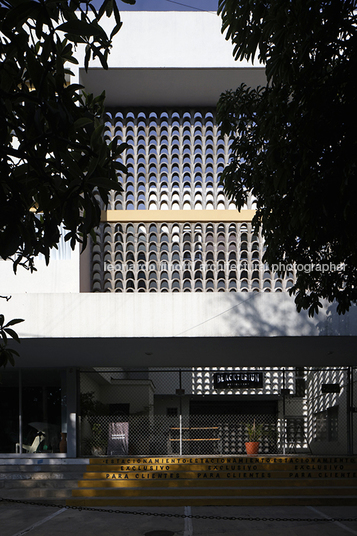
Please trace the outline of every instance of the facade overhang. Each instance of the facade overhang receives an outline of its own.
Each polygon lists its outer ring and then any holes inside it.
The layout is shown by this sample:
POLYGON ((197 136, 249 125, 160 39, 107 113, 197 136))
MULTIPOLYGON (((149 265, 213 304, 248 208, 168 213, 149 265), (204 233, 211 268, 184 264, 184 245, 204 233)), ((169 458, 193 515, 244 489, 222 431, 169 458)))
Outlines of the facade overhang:
POLYGON ((286 293, 227 293, 223 292, 189 293, 136 293, 27 294, 14 295, 3 306, 5 318, 16 318, 20 310, 25 321, 16 327, 22 342, 16 349, 21 353, 15 365, 28 367, 89 366, 227 366, 351 366, 356 364, 357 321, 357 307, 352 307, 346 316, 337 315, 335 305, 326 304, 317 316, 311 318, 305 311, 298 313, 293 298, 286 293))
POLYGON ((98 367, 144 367, 261 367, 318 367, 355 366, 357 337, 324 336, 320 337, 181 337, 171 338, 161 337, 78 338, 53 338, 21 339, 20 357, 16 357, 16 367, 30 368, 35 367, 47 368, 56 367, 81 367, 85 368, 98 367))
POLYGON ((264 67, 221 67, 190 68, 170 67, 164 68, 142 67, 132 68, 118 67, 105 70, 98 67, 91 67, 87 72, 83 69, 79 69, 79 81, 84 87, 86 92, 100 95, 105 87, 107 108, 150 107, 154 108, 173 107, 201 107, 215 108, 221 93, 227 90, 234 90, 244 83, 248 86, 255 87, 266 83, 264 67))

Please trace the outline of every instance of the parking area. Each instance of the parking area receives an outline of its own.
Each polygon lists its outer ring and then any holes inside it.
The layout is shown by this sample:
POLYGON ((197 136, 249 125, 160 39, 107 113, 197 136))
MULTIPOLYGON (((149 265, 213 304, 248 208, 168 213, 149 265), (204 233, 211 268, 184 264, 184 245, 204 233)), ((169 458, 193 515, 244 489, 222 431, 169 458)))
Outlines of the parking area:
POLYGON ((230 535, 299 536, 335 536, 353 534, 357 535, 357 519, 353 521, 344 521, 349 518, 357 518, 357 513, 355 507, 212 507, 143 508, 126 508, 125 513, 119 508, 106 508, 106 512, 95 510, 57 508, 0 501, 0 536, 20 536, 24 535, 35 536, 84 536, 172 536, 176 535, 185 536, 202 535, 209 536, 230 535), (227 520, 223 517, 236 518, 227 520), (189 518, 190 515, 200 517, 189 518), (340 519, 335 521, 330 519, 340 519))

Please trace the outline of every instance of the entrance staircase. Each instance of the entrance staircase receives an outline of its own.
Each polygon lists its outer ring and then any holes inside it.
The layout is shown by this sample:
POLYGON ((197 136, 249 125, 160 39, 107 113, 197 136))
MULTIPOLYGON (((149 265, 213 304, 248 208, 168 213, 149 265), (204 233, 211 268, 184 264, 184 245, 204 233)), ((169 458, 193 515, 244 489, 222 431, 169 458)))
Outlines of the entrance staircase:
POLYGON ((91 459, 83 478, 78 483, 78 488, 72 491, 72 498, 67 501, 67 505, 78 506, 114 506, 118 507, 135 506, 222 506, 237 505, 241 506, 310 505, 357 505, 357 459, 350 457, 245 457, 206 457, 169 457, 101 458, 91 459))
POLYGON ((79 459, 73 460, 61 459, 44 459, 28 458, 30 459, 13 460, 9 459, 0 461, 0 497, 10 499, 27 500, 43 502, 54 502, 58 501, 62 502, 71 497, 73 488, 77 487, 78 480, 81 479, 89 461, 88 459, 79 459))

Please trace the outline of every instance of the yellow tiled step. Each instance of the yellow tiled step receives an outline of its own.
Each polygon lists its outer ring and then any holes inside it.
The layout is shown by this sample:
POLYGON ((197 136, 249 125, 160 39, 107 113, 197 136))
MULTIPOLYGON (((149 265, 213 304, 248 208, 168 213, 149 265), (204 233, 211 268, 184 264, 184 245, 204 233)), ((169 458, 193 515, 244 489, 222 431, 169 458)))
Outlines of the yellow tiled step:
POLYGON ((86 471, 88 474, 99 473, 97 474, 118 473, 167 472, 193 471, 198 472, 238 471, 241 472, 254 471, 267 472, 271 473, 276 471, 295 472, 317 471, 330 472, 344 472, 349 471, 355 472, 357 477, 357 464, 351 463, 345 463, 323 464, 315 463, 309 464, 257 463, 245 464, 237 463, 217 464, 187 464, 183 465, 177 464, 165 464, 159 465, 145 464, 113 464, 104 468, 103 465, 86 465, 86 471))
POLYGON ((299 456, 295 455, 285 456, 281 455, 269 456, 264 456, 260 455, 251 457, 238 454, 231 456, 214 455, 200 456, 116 456, 106 456, 95 458, 89 458, 90 465, 105 465, 126 463, 127 464, 137 463, 153 465, 158 464, 178 463, 181 465, 188 465, 194 463, 275 463, 339 463, 357 463, 357 456, 299 456))
POLYGON ((205 497, 197 498, 188 496, 175 498, 147 498, 139 497, 135 498, 131 497, 113 498, 76 498, 68 499, 66 503, 70 506, 111 507, 126 507, 133 506, 138 508, 147 506, 152 507, 181 506, 304 506, 308 505, 321 506, 357 506, 357 497, 352 497, 349 495, 336 497, 318 496, 306 496, 302 497, 288 496, 285 494, 280 496, 252 497, 243 496, 219 497, 205 497))
MULTIPOLYGON (((146 488, 142 489, 138 488, 84 488, 73 490, 73 497, 153 497, 185 497, 188 495, 192 497, 199 497, 212 496, 212 488, 164 488, 146 488)), ((357 488, 316 487, 312 488, 307 485, 304 487, 285 487, 284 492, 288 495, 296 497, 299 496, 357 496, 357 488)), ((230 487, 221 487, 219 490, 219 496, 248 496, 280 496, 282 492, 281 487, 257 487, 252 488, 238 489, 233 489, 230 487)))
MULTIPOLYGON (((187 487, 192 488, 197 487, 202 488, 203 484, 203 480, 182 479, 156 480, 154 484, 153 481, 148 479, 126 480, 113 480, 109 479, 103 480, 88 480, 80 480, 78 483, 79 488, 140 488, 151 487, 176 488, 187 487)), ((230 488, 241 487, 281 487, 287 485, 287 482, 274 478, 266 479, 209 479, 209 485, 211 488, 232 487, 230 488)), ((321 485, 328 487, 334 486, 337 487, 357 487, 357 479, 350 478, 348 479, 312 479, 290 479, 288 482, 288 487, 304 487, 307 485, 311 487, 321 487, 321 485)))
POLYGON ((223 464, 269 464, 270 467, 276 464, 298 465, 315 464, 344 464, 348 463, 357 464, 357 458, 353 456, 309 456, 263 456, 251 457, 238 455, 236 456, 197 456, 149 457, 114 457, 92 458, 89 461, 90 465, 102 466, 121 465, 177 465, 182 466, 196 464, 202 465, 223 464))
POLYGON ((357 505, 357 465, 355 457, 298 457, 294 456, 276 457, 213 456, 191 457, 153 457, 100 458, 91 459, 86 472, 78 483, 78 488, 72 491, 72 497, 67 504, 81 506, 174 506, 247 505, 357 505))
POLYGON ((147 479, 152 481, 161 480, 172 480, 193 479, 203 481, 209 481, 217 479, 238 479, 255 478, 259 479, 270 478, 275 478, 280 479, 285 482, 292 479, 311 478, 321 479, 332 478, 357 478, 357 471, 300 471, 293 470, 289 472, 285 471, 274 471, 274 472, 254 470, 230 471, 210 471, 206 469, 201 472, 193 471, 179 471, 173 472, 167 471, 117 472, 119 473, 111 472, 104 473, 96 472, 88 472, 83 475, 83 479, 97 480, 116 480, 120 481, 137 480, 143 480, 147 479))

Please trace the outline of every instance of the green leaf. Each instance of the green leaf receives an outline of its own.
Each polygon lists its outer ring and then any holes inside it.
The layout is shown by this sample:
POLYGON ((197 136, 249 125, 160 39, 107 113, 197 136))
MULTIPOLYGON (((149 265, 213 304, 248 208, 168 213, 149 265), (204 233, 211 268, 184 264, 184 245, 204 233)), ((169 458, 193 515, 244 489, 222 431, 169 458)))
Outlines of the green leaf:
POLYGON ((91 55, 91 48, 87 44, 85 51, 85 60, 84 58, 85 71, 88 71, 89 63, 91 55))
POLYGON ((60 25, 55 29, 58 31, 62 31, 66 33, 71 34, 78 36, 82 36, 87 37, 96 36, 100 37, 105 38, 107 37, 105 31, 98 24, 94 22, 89 23, 78 19, 68 21, 60 25))
POLYGON ((118 190, 120 191, 122 187, 121 186, 119 182, 118 182, 104 177, 100 178, 96 177, 88 182, 99 187, 99 188, 103 188, 107 190, 118 190))
POLYGON ((15 331, 10 328, 4 328, 4 331, 11 337, 16 341, 20 343, 20 340, 18 335, 15 331))
POLYGON ((71 84, 65 88, 66 91, 72 93, 72 94, 84 88, 84 86, 80 84, 71 84))
POLYGON ((38 16, 39 8, 38 2, 31 1, 27 2, 23 2, 19 5, 9 10, 5 18, 4 23, 6 28, 20 27, 25 20, 29 19, 36 20, 38 16))
POLYGON ((119 24, 115 25, 115 26, 111 32, 110 37, 111 40, 118 32, 121 28, 123 24, 121 21, 119 24))
POLYGON ((74 124, 74 128, 77 130, 86 126, 93 123, 92 119, 83 117, 82 117, 78 119, 77 119, 74 124))
MULTIPOLYGON (((7 323, 5 327, 14 325, 19 323, 24 322, 24 319, 15 319, 11 320, 7 323)), ((3 316, 2 314, 1 316, 3 316)))
POLYGON ((91 158, 87 171, 86 175, 86 179, 88 180, 96 170, 98 165, 98 158, 91 158))
POLYGON ((98 14, 98 20, 100 20, 104 14, 105 11, 107 17, 110 17, 112 13, 113 9, 113 0, 104 0, 101 5, 98 14))
POLYGON ((46 73, 41 64, 37 59, 37 57, 31 52, 33 51, 28 51, 26 57, 28 68, 28 75, 34 86, 38 89, 43 81, 44 76, 45 78, 46 73))
POLYGON ((115 169, 124 173, 127 174, 127 167, 125 165, 120 162, 114 162, 113 165, 115 169))
POLYGON ((90 144, 94 149, 98 147, 98 143, 103 140, 102 135, 103 137, 104 125, 103 126, 102 124, 97 127, 96 127, 91 136, 90 144))

